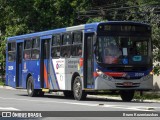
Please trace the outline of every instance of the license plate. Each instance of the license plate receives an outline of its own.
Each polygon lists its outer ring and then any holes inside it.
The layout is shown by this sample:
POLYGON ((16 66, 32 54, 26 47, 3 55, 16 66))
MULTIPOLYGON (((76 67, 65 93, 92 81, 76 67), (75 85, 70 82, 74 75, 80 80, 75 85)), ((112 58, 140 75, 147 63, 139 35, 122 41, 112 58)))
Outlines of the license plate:
POLYGON ((124 81, 123 86, 133 86, 133 83, 131 82, 125 82, 124 81))

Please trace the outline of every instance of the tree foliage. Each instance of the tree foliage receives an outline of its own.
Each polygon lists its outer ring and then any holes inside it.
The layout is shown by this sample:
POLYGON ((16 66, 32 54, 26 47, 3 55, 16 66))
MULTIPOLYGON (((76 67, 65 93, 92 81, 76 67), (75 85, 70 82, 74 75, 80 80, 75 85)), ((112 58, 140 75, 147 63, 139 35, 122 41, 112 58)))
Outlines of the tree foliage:
MULTIPOLYGON (((152 25, 153 36, 154 56, 154 61, 160 61, 160 50, 159 52, 160 44, 160 28, 159 30, 160 25, 159 21, 160 19, 159 14, 160 16, 160 9, 155 8, 154 6, 160 6, 160 0, 0 0, 0 39, 0 62, 4 69, 5 63, 4 65, 5 57, 5 38, 10 36, 29 33, 64 27, 81 24, 88 22, 93 22, 111 20, 127 20, 138 21, 148 23, 152 25), (159 11, 159 13, 155 13, 155 11, 159 11)), ((154 67, 157 74, 159 70, 160 71, 158 67, 154 67)))

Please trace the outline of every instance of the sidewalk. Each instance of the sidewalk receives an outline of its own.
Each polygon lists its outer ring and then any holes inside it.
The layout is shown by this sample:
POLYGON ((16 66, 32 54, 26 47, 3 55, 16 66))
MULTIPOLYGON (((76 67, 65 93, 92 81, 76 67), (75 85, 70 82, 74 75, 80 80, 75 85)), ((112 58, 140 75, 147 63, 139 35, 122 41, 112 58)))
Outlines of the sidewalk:
MULTIPOLYGON (((116 100, 120 100, 121 102, 121 97, 117 96, 118 97, 114 97, 109 95, 87 95, 87 97, 92 98, 100 99, 104 99, 108 100, 106 99, 116 100)), ((147 99, 134 99, 131 101, 138 102, 156 102, 160 103, 160 100, 154 99, 151 100, 147 99)), ((9 86, 0 86, 0 89, 4 89, 17 90, 21 90, 26 91, 26 89, 16 89, 9 86)), ((63 96, 63 92, 53 92, 50 94, 57 95, 63 96)))

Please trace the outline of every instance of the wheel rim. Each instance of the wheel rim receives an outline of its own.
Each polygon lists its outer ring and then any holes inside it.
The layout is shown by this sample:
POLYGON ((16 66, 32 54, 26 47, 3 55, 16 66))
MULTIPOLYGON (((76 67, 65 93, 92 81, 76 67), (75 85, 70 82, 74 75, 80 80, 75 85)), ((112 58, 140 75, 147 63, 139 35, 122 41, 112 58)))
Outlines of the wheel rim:
POLYGON ((75 89, 75 96, 79 97, 81 94, 81 85, 79 81, 78 80, 75 84, 74 91, 75 89))

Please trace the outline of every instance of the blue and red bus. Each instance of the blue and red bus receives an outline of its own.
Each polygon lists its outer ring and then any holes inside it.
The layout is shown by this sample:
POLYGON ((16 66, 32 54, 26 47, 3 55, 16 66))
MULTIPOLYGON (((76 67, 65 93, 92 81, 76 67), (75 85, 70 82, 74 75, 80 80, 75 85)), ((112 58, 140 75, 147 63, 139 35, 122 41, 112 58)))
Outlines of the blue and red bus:
POLYGON ((118 91, 123 101, 130 101, 133 99, 135 91, 139 90, 143 91, 152 89, 153 85, 152 64, 152 53, 151 32, 151 28, 148 24, 126 21, 109 21, 107 22, 102 22, 87 24, 76 26, 45 31, 10 37, 7 39, 6 60, 6 85, 16 88, 18 87, 27 89, 28 96, 43 96, 44 92, 57 91, 62 91, 66 97, 73 97, 77 100, 85 99, 88 93, 94 93, 98 91, 118 91))

